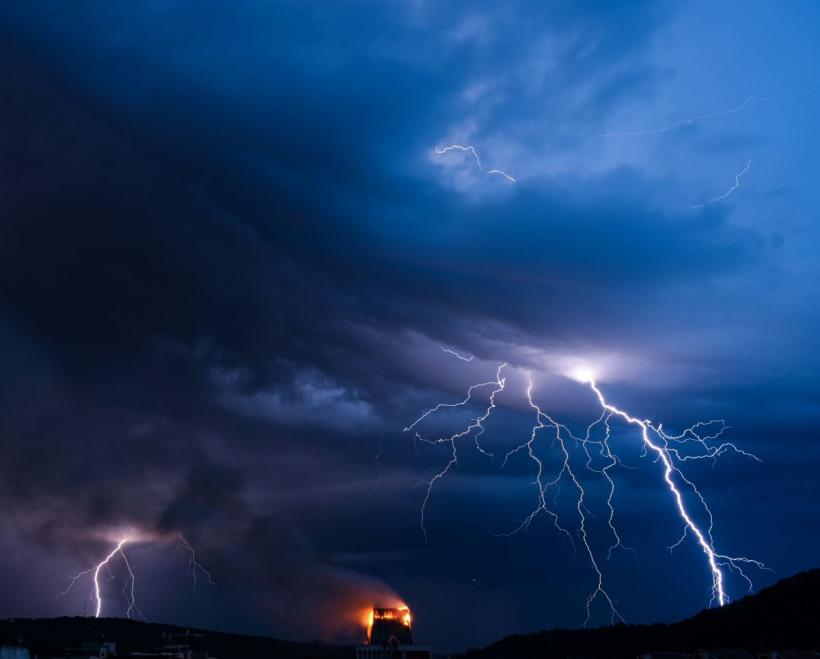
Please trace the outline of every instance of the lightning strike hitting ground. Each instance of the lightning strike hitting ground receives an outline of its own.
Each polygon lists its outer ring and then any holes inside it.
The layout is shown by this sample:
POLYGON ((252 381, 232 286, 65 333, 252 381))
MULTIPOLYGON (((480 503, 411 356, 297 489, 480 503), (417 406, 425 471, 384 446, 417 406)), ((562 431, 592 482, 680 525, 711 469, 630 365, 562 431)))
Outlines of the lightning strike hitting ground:
POLYGON ((691 205, 691 208, 701 208, 705 206, 725 199, 735 191, 741 187, 741 177, 751 168, 752 161, 748 160, 745 165, 744 168, 735 175, 735 183, 727 191, 720 195, 708 200, 702 204, 691 205))
MULTIPOLYGON (((500 466, 502 470, 517 453, 524 453, 534 465, 536 497, 535 507, 512 531, 498 535, 507 536, 526 531, 542 512, 550 518, 555 529, 575 546, 574 536, 581 542, 594 576, 594 587, 587 597, 584 627, 591 621, 593 603, 600 598, 609 607, 612 621, 623 619, 613 598, 606 589, 603 570, 590 542, 587 497, 578 468, 602 478, 606 484, 607 526, 611 538, 606 558, 610 558, 615 550, 635 551, 624 544, 615 524, 616 514, 614 502, 616 485, 610 471, 617 466, 634 469, 623 464, 610 445, 612 420, 620 420, 640 430, 641 456, 651 455, 662 468, 664 485, 671 495, 683 528, 683 535, 669 550, 681 544, 690 534, 704 554, 711 577, 711 605, 716 602, 720 607, 729 601, 724 570, 733 571, 744 579, 751 591, 754 585, 743 569, 749 566, 768 570, 764 564, 751 558, 731 556, 717 551, 713 537, 714 518, 700 490, 681 470, 681 465, 690 460, 715 459, 730 451, 760 461, 757 457, 720 438, 728 427, 723 420, 700 421, 676 435, 666 432, 662 425, 639 419, 609 403, 593 378, 588 373, 579 373, 573 378, 589 386, 602 411, 581 436, 573 434, 568 427, 543 410, 533 399, 533 382, 529 381, 526 392, 528 404, 535 414, 535 421, 527 440, 507 452, 500 466), (567 484, 575 493, 576 525, 571 529, 564 526, 555 505, 561 484, 567 484), (543 430, 551 430, 552 446, 557 447, 559 467, 555 476, 548 480, 545 474, 548 466, 536 450, 536 443, 543 430), (697 504, 697 514, 689 507, 692 502, 697 504), (703 525, 696 521, 697 517, 704 517, 703 525)), ((462 401, 454 403, 440 403, 425 412, 404 430, 409 432, 440 410, 466 407, 474 398, 477 391, 488 388, 488 407, 462 430, 447 437, 429 440, 417 433, 415 438, 429 444, 449 444, 452 455, 447 464, 428 481, 420 513, 420 524, 426 541, 427 533, 423 517, 434 487, 458 462, 458 441, 473 434, 475 449, 489 458, 494 455, 480 446, 478 440, 485 430, 484 424, 496 408, 495 396, 505 389, 506 379, 501 376, 506 363, 497 368, 495 380, 472 385, 462 401)))
POLYGON ((132 613, 136 611, 140 618, 144 619, 135 602, 135 574, 133 568, 126 555, 124 549, 125 545, 131 541, 128 537, 122 537, 114 549, 101 561, 96 565, 75 575, 68 577, 70 583, 65 590, 58 594, 57 598, 64 596, 70 591, 79 579, 93 572, 93 596, 95 604, 95 617, 99 618, 102 612, 102 597, 100 583, 100 573, 104 566, 110 572, 110 562, 119 555, 125 566, 129 575, 124 582, 123 591, 128 607, 126 613, 127 617, 131 618, 132 613))
MULTIPOLYGON (((66 588, 55 596, 55 600, 67 595, 79 580, 91 573, 93 586, 92 595, 94 601, 95 617, 99 618, 102 613, 103 602, 100 578, 102 570, 106 569, 111 579, 116 578, 111 571, 111 564, 118 556, 124 565, 128 574, 124 581, 122 591, 127 605, 126 612, 126 618, 137 617, 142 620, 147 621, 136 603, 136 575, 134 567, 125 552, 126 545, 144 542, 144 539, 123 536, 118 541, 115 547, 96 565, 73 575, 66 576, 69 582, 66 588)), ((197 573, 200 572, 206 576, 209 584, 215 585, 211 575, 197 560, 195 550, 181 533, 177 537, 180 546, 189 553, 189 566, 193 581, 193 589, 196 590, 197 580, 197 573)))
POLYGON ((452 144, 443 148, 436 147, 435 152, 438 155, 443 155, 450 151, 455 150, 472 153, 475 161, 480 171, 485 174, 492 175, 499 175, 503 177, 511 183, 516 183, 516 179, 502 170, 496 169, 485 170, 478 154, 474 146, 466 145, 452 144))
POLYGON ((751 591, 754 585, 742 569, 742 564, 751 564, 760 569, 766 569, 764 563, 745 557, 734 557, 716 552, 712 534, 714 522, 712 513, 699 490, 681 471, 673 462, 678 454, 677 450, 669 448, 669 442, 682 442, 693 440, 706 448, 706 454, 697 457, 715 457, 725 450, 733 450, 754 459, 759 459, 748 453, 741 451, 731 443, 723 443, 717 447, 711 447, 706 443, 708 438, 699 436, 696 431, 698 424, 689 428, 680 435, 674 436, 666 434, 662 429, 661 425, 655 426, 648 420, 641 420, 632 416, 607 402, 594 380, 590 379, 588 383, 604 410, 622 419, 628 423, 639 427, 644 445, 657 455, 664 468, 664 479, 677 507, 679 515, 684 523, 684 533, 692 532, 705 555, 712 575, 712 602, 716 600, 721 607, 729 600, 725 588, 725 577, 720 567, 732 568, 745 579, 751 591), (687 508, 679 484, 675 481, 680 481, 694 493, 701 504, 709 522, 704 531, 696 524, 687 508))

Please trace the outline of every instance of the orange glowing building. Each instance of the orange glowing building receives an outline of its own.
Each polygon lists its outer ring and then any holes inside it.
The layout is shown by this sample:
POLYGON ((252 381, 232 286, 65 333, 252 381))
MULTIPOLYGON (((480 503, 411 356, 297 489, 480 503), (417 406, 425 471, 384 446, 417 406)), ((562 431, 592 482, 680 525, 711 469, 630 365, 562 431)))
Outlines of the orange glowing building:
POLYGON ((367 627, 366 643, 356 647, 356 659, 431 659, 432 655, 430 647, 414 644, 412 637, 412 617, 408 608, 373 608, 369 615, 367 627))

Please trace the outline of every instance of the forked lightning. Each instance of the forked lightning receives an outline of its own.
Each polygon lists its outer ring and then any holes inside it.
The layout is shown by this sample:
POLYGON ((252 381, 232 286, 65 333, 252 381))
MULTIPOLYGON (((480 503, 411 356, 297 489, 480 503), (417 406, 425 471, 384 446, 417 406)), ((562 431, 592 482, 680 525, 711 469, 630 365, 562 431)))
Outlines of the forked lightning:
MULTIPOLYGON (((103 598, 101 586, 101 575, 103 568, 114 578, 111 568, 112 562, 119 558, 125 567, 128 574, 123 583, 122 593, 126 601, 126 618, 137 617, 146 620, 136 602, 136 575, 135 570, 125 551, 126 546, 145 542, 144 537, 124 535, 118 539, 116 546, 97 564, 74 575, 67 576, 69 583, 65 590, 58 594, 55 599, 65 596, 76 584, 79 580, 88 575, 92 575, 92 596, 94 603, 94 616, 98 618, 103 614, 103 598)), ((196 590, 197 578, 199 573, 205 576, 210 584, 215 585, 210 572, 199 563, 194 549, 182 534, 178 534, 177 538, 180 546, 189 553, 189 566, 193 582, 193 589, 196 590)))
MULTIPOLYGON (((659 424, 635 416, 611 404, 588 371, 573 373, 573 378, 589 386, 601 411, 581 435, 573 434, 565 424, 558 421, 534 401, 533 384, 530 379, 526 392, 528 404, 536 417, 527 440, 507 451, 500 465, 503 469, 516 454, 524 453, 533 464, 535 472, 536 503, 531 512, 506 536, 527 530, 536 518, 543 513, 549 518, 558 532, 574 543, 575 535, 580 540, 594 575, 595 585, 587 597, 585 625, 591 621, 593 603, 600 598, 609 607, 612 621, 623 619, 614 599, 606 589, 604 573, 590 542, 586 493, 578 474, 579 467, 602 478, 606 484, 607 526, 611 538, 606 558, 618 549, 634 551, 623 543, 616 526, 616 512, 614 501, 616 486, 610 470, 623 465, 611 446, 612 422, 617 419, 637 428, 640 435, 642 456, 651 455, 662 468, 663 482, 672 498, 684 532, 673 548, 690 536, 696 541, 703 554, 711 576, 711 604, 722 606, 729 601, 726 583, 726 571, 734 572, 744 579, 750 591, 754 585, 743 568, 768 569, 762 562, 743 556, 731 556, 717 550, 713 536, 714 517, 700 490, 681 470, 683 463, 693 460, 715 459, 730 451, 755 460, 760 459, 721 438, 727 427, 723 420, 701 421, 676 434, 670 434, 659 424), (553 502, 562 484, 568 485, 575 493, 576 524, 571 528, 565 526, 553 502), (536 443, 544 430, 550 430, 551 445, 557 447, 559 467, 553 478, 546 477, 547 465, 536 449, 536 443), (580 465, 573 458, 574 451, 580 451, 580 465)), ((507 364, 502 364, 497 368, 495 380, 471 385, 464 400, 453 403, 440 403, 426 411, 404 430, 414 430, 432 415, 445 409, 466 408, 481 391, 487 391, 487 408, 462 430, 446 437, 426 439, 416 430, 416 439, 429 444, 447 444, 451 450, 451 458, 428 482, 420 513, 421 528, 426 540, 425 512, 435 486, 458 462, 459 441, 472 436, 474 448, 483 455, 493 457, 478 441, 485 431, 485 423, 496 408, 496 396, 506 388, 506 378, 501 375, 507 364)))

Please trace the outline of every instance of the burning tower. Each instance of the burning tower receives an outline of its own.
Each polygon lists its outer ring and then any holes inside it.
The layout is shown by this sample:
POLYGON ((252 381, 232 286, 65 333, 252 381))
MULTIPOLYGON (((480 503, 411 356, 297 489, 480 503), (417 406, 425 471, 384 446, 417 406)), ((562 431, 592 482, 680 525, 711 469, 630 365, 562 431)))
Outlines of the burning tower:
POLYGON ((356 659, 430 659, 432 655, 430 647, 413 644, 411 628, 412 624, 412 618, 409 608, 373 608, 369 615, 369 621, 367 627, 367 643, 356 647, 356 659))

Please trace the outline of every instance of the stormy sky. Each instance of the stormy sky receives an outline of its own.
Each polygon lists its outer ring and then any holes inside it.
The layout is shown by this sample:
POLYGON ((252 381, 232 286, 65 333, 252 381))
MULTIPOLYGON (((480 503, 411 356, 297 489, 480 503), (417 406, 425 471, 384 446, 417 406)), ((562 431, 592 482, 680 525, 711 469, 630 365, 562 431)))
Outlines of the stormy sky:
MULTIPOLYGON (((732 453, 685 466, 713 510, 715 543, 727 553, 763 560, 773 571, 750 571, 758 587, 816 564, 820 409, 818 154, 820 6, 812 2, 487 2, 41 2, 0 4, 0 583, 0 616, 78 615, 91 606, 87 578, 59 599, 68 575, 92 567, 124 532, 132 534, 139 606, 148 620, 304 639, 358 640, 355 618, 360 607, 401 598, 416 611, 416 637, 443 651, 480 645, 510 633, 581 624, 594 577, 587 559, 541 515, 524 534, 507 535, 535 505, 533 462, 518 454, 505 468, 464 442, 459 466, 436 486, 426 509, 426 542, 418 520, 427 481, 448 462, 449 447, 420 444, 401 430, 436 402, 458 402, 472 383, 491 381, 503 361, 509 378, 481 442, 499 456, 527 439, 534 422, 525 393, 529 373, 538 403, 578 431, 598 415, 589 388, 565 376, 569 364, 587 364, 612 402, 678 431, 699 419, 724 418, 730 427, 724 437, 763 461, 732 453), (193 585, 181 532, 217 582, 193 585), (450 144, 474 145, 485 171, 501 169, 516 180, 482 172, 469 152, 435 153, 450 144)), ((608 589, 629 622, 672 621, 709 604, 710 572, 691 537, 670 553, 682 530, 656 460, 641 455, 639 435, 620 427, 615 436, 624 465, 614 471, 618 529, 629 548, 607 559, 605 492, 597 475, 586 473, 591 525, 608 589)), ((122 565, 113 565, 103 584, 105 615, 125 615, 122 565)), ((423 430, 431 436, 453 433, 484 409, 478 405, 436 417, 423 430)), ((561 460, 543 437, 544 469, 556 473, 561 460)), ((733 599, 747 591, 735 574, 726 585, 733 599)), ((608 623, 608 610, 597 601, 591 624, 608 623)), ((570 491, 555 506, 573 521, 570 491)))

